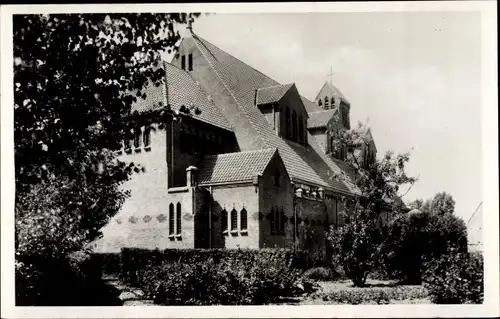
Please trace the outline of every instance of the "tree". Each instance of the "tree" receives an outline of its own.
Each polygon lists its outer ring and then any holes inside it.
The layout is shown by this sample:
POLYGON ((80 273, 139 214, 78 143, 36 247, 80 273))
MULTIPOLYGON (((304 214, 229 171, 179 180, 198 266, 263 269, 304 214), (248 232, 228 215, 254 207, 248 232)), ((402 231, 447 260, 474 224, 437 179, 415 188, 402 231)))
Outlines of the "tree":
POLYGON ((428 199, 422 206, 422 211, 423 211, 438 215, 453 214, 455 207, 455 201, 451 195, 445 192, 438 192, 432 199, 428 199))
MULTIPOLYGON (((460 218, 451 213, 441 213, 425 207, 422 211, 414 210, 408 214, 400 215, 390 223, 388 235, 384 248, 386 259, 385 263, 391 273, 405 283, 412 284, 420 284, 422 280, 422 275, 425 270, 424 265, 434 259, 439 258, 451 250, 455 250, 459 252, 465 252, 467 249, 467 232, 465 222, 460 218)), ((426 200, 427 207, 432 207, 436 197, 438 202, 445 198, 448 203, 454 202, 450 195, 442 196, 443 193, 438 193, 433 200, 426 200)), ((433 207, 444 207, 441 205, 437 205, 433 207)))
POLYGON ((200 14, 136 14, 14 15, 14 117, 16 200, 16 256, 20 268, 35 255, 41 258, 60 259, 80 249, 100 235, 99 230, 119 209, 128 193, 119 186, 141 168, 131 163, 125 163, 117 159, 115 152, 133 128, 150 125, 154 122, 163 123, 166 116, 173 116, 167 105, 158 112, 132 113, 132 104, 139 98, 146 99, 144 88, 150 85, 162 85, 164 72, 159 66, 160 55, 163 50, 170 52, 177 48, 180 38, 174 27, 200 14))
POLYGON ((404 207, 396 204, 401 198, 399 192, 402 186, 415 184, 416 178, 408 176, 405 171, 405 166, 409 160, 409 153, 395 155, 393 152, 388 152, 381 158, 368 165, 362 159, 362 147, 369 147, 370 141, 364 133, 368 130, 360 124, 357 129, 349 130, 341 128, 334 129, 329 133, 335 138, 333 147, 336 152, 342 149, 347 151, 347 161, 352 170, 348 179, 356 185, 358 190, 357 196, 345 199, 347 209, 340 213, 351 216, 346 224, 337 228, 331 227, 328 237, 333 247, 335 262, 343 266, 347 276, 352 280, 355 286, 364 286, 368 274, 382 263, 383 257, 382 250, 387 229, 385 225, 379 221, 382 211, 387 210, 394 214, 400 213, 404 207))

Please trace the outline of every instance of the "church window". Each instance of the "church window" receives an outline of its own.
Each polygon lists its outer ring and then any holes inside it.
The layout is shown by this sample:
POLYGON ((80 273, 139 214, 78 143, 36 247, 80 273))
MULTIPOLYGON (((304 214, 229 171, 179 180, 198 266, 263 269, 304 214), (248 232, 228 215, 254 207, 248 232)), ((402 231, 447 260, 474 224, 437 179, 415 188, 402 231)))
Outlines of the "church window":
POLYGON ((281 186, 280 185, 280 171, 278 170, 276 170, 274 177, 274 185, 277 187, 281 186))
POLYGON ((192 54, 189 54, 188 57, 188 65, 189 69, 187 70, 192 71, 193 71, 193 58, 192 54))
POLYGON ((248 227, 247 212, 245 208, 243 208, 240 213, 240 230, 247 230, 248 227))
POLYGON ((321 99, 318 100, 318 104, 321 108, 323 104, 321 99))
POLYGON ((279 225, 279 230, 280 232, 284 232, 285 230, 286 217, 283 208, 283 206, 282 205, 280 209, 279 220, 280 220, 279 225))
POLYGON ((149 147, 150 145, 151 128, 149 127, 145 127, 143 134, 143 141, 144 147, 149 147))
POLYGON ((179 235, 180 235, 182 231, 182 227, 181 220, 182 222, 181 213, 181 203, 178 202, 177 205, 176 224, 177 222, 176 229, 176 234, 179 235))
POLYGON ((233 209, 231 212, 231 231, 237 230, 238 224, 238 216, 236 209, 233 209))
POLYGON ((181 55, 181 69, 184 70, 185 70, 186 66, 186 62, 185 55, 181 55))
POLYGON ((135 148, 139 148, 141 143, 141 130, 140 128, 136 128, 134 131, 134 146, 135 148))
POLYGON ((290 111, 288 106, 287 105, 285 114, 286 120, 286 136, 289 137, 290 137, 291 130, 291 126, 290 111))
POLYGON ((333 109, 335 106, 335 100, 333 96, 331 99, 331 108, 333 109))
POLYGON ((228 213, 225 209, 221 212, 222 222, 221 220, 222 226, 222 230, 223 232, 228 230, 228 213))
POLYGON ((325 109, 329 109, 329 98, 327 97, 324 98, 325 104, 325 109))
POLYGON ((300 143, 303 143, 304 141, 304 136, 305 132, 304 130, 303 119, 302 114, 299 115, 298 126, 299 124, 298 132, 299 136, 298 137, 300 143))
POLYGON ((172 202, 169 206, 169 235, 173 235, 174 233, 174 205, 172 202))
POLYGON ((297 122, 297 115, 295 110, 293 110, 292 117, 292 139, 295 141, 297 141, 297 122))

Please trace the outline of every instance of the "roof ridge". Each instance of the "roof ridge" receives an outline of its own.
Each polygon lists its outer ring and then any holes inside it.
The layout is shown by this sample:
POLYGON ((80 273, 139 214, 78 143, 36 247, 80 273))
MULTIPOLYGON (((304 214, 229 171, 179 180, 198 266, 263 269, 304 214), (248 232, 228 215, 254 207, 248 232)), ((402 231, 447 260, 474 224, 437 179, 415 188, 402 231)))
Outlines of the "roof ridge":
MULTIPOLYGON (((254 123, 249 115, 247 110, 243 107, 235 96, 234 92, 230 88, 216 69, 211 61, 209 61, 202 49, 200 51, 207 61, 226 89, 228 91, 238 107, 245 115, 248 120, 252 126, 256 131, 258 133, 259 137, 263 144, 269 148, 269 144, 267 142, 262 136, 261 132, 259 131, 258 126, 254 123)), ((203 39, 194 34, 193 35, 193 39, 198 40, 198 41, 194 41, 195 45, 199 48, 198 42, 202 42, 203 39)), ((209 49, 204 45, 207 51, 211 53, 209 49)), ((223 50, 214 45, 215 47, 224 52, 223 50)), ((230 54, 226 53, 227 54, 236 59, 237 59, 230 54)), ((217 61, 215 57, 213 58, 217 61)), ((212 55, 213 57, 213 52, 212 55)))
POLYGON ((319 111, 309 112, 309 114, 312 114, 326 112, 337 111, 338 109, 336 108, 334 109, 321 110, 319 111))
POLYGON ((266 89, 275 88, 277 87, 290 85, 290 87, 295 83, 293 82, 291 83, 283 84, 279 84, 270 86, 262 87, 261 87, 256 90, 261 90, 266 89))
POLYGON ((253 150, 234 152, 226 153, 222 153, 210 155, 205 156, 204 159, 219 157, 224 156, 228 156, 240 154, 249 153, 262 153, 274 151, 275 153, 278 149, 276 148, 267 148, 263 149, 253 150))

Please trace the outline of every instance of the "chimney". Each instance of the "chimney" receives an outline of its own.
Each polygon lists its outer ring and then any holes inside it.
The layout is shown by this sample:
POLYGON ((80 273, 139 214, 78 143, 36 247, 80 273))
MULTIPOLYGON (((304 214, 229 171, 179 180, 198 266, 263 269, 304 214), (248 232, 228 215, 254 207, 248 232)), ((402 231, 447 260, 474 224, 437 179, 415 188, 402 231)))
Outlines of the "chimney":
POLYGON ((187 187, 196 187, 197 181, 197 167, 190 165, 186 170, 186 175, 187 187))

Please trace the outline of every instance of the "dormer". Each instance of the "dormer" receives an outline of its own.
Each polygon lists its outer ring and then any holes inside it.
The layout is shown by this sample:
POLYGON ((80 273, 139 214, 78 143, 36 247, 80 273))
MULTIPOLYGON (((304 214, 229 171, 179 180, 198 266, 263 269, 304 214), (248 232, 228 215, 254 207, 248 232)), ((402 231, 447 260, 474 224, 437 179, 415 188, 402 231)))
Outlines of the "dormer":
POLYGON ((260 88, 255 91, 255 105, 265 116, 268 122, 280 137, 300 144, 307 145, 307 124, 308 114, 303 103, 295 84, 278 85, 260 88))

